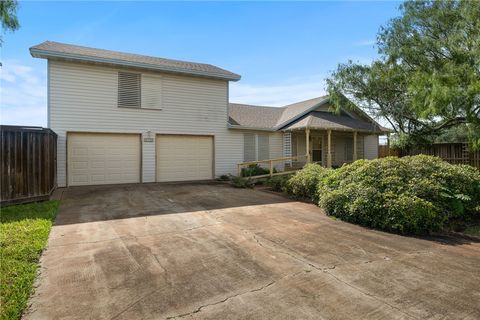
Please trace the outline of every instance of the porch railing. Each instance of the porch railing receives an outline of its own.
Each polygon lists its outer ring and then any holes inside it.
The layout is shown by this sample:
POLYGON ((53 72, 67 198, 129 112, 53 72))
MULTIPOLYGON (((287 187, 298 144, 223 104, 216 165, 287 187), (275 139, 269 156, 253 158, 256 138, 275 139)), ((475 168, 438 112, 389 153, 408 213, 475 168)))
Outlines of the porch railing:
POLYGON ((299 161, 299 159, 305 159, 305 162, 307 162, 308 154, 304 154, 306 155, 302 155, 286 157, 271 159, 264 160, 250 161, 239 163, 237 165, 238 172, 238 176, 241 177, 242 175, 242 169, 251 165, 264 164, 268 164, 269 172, 268 174, 249 176, 249 178, 263 178, 281 175, 289 174, 302 168, 299 167, 295 169, 292 165, 290 168, 292 170, 285 170, 286 163, 292 161, 299 161), (284 167, 284 171, 274 172, 275 167, 274 163, 283 162, 284 167))

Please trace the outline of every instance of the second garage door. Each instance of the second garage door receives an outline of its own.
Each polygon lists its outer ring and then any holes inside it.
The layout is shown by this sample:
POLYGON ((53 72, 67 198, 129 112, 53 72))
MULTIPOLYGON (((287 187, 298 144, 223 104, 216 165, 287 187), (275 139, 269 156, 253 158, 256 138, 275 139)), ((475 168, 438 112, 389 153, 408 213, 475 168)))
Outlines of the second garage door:
POLYGON ((68 186, 83 185, 116 184, 123 183, 140 183, 141 153, 140 135, 131 134, 69 133, 67 138, 68 160, 68 186))
POLYGON ((157 170, 157 182, 179 181, 200 180, 213 179, 213 137, 209 136, 168 135, 157 135, 156 144, 157 159, 156 164, 157 170))

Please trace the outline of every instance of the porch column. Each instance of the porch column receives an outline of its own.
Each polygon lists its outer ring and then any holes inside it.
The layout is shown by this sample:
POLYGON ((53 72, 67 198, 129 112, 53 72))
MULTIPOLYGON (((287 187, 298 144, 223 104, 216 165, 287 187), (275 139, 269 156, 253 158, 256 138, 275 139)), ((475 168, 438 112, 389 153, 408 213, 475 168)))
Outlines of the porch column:
POLYGON ((357 134, 356 130, 353 134, 353 161, 356 161, 357 159, 357 134))
POLYGON ((308 128, 306 128, 306 149, 307 159, 307 163, 309 163, 311 162, 310 147, 310 129, 308 128))
POLYGON ((331 130, 327 130, 327 168, 331 168, 332 167, 332 163, 331 146, 331 130))

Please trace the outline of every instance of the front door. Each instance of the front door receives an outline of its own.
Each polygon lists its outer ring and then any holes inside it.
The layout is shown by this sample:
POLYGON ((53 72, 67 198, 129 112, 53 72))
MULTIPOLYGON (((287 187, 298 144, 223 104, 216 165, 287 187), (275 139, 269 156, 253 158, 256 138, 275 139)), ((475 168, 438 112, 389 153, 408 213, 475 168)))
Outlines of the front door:
POLYGON ((312 162, 320 162, 321 164, 322 156, 322 137, 316 136, 312 136, 312 138, 310 146, 311 150, 310 150, 312 158, 312 162))

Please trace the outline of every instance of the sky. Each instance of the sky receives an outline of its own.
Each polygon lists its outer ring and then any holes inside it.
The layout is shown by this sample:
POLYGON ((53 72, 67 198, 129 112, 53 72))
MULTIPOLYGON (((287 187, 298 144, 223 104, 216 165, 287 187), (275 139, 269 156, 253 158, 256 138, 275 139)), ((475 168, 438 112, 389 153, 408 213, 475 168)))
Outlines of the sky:
POLYGON ((280 106, 323 95, 325 91, 325 80, 338 64, 351 60, 362 63, 369 63, 378 56, 375 46, 376 35, 380 27, 399 14, 398 2, 151 2, 21 2, 17 14, 22 27, 17 32, 4 34, 0 57, 0 84, 1 124, 47 126, 47 64, 45 60, 31 57, 28 48, 47 40, 105 49, 212 64, 242 75, 242 80, 230 84, 230 102, 276 106, 280 106))

